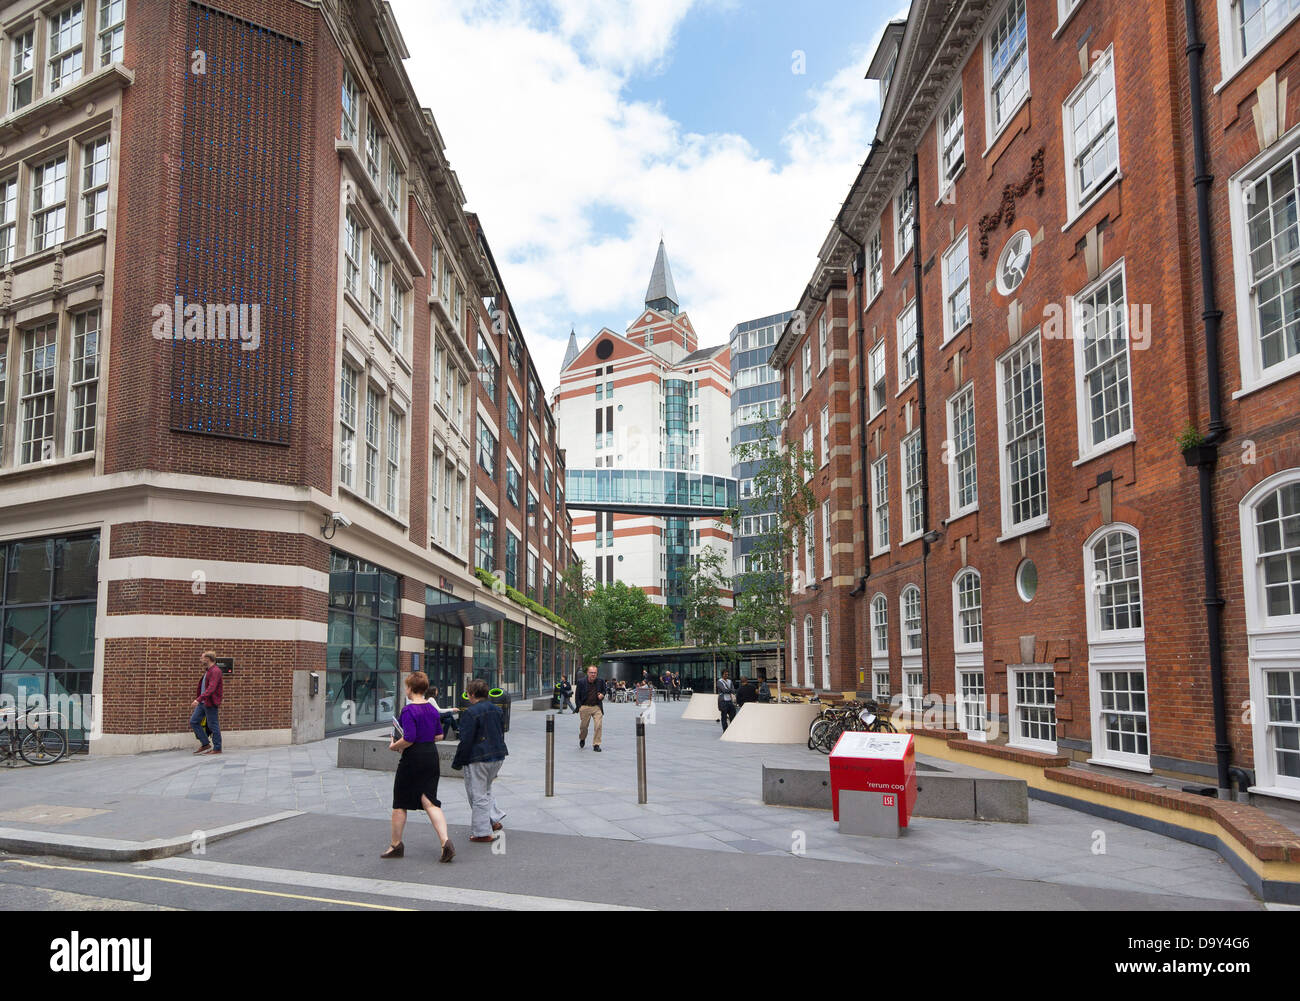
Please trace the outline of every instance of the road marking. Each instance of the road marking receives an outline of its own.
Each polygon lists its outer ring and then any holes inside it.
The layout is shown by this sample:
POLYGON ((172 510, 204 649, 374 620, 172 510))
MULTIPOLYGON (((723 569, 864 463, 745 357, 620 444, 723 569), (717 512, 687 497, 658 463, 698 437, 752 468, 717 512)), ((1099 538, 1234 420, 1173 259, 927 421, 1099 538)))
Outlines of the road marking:
POLYGON ((86 867, 53 865, 13 859, 3 860, 15 865, 44 870, 86 873, 182 885, 229 892, 276 897, 319 903, 325 903, 369 909, 389 911, 410 911, 414 908, 401 907, 347 900, 319 897, 201 882, 129 872, 123 872, 86 867))
POLYGON ((204 875, 337 891, 514 911, 638 911, 642 908, 598 902, 445 886, 412 883, 285 869, 260 867, 178 857, 144 862, 140 866, 204 875))

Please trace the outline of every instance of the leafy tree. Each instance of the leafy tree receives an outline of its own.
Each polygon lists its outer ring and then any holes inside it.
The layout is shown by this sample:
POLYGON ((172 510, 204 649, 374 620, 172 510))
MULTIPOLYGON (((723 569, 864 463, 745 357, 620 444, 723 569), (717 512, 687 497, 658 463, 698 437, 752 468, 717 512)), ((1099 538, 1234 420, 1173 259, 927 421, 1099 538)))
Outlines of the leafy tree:
POLYGON ((605 604, 593 599, 596 586, 593 578, 585 572, 585 564, 578 558, 567 567, 561 578, 562 585, 558 602, 559 612, 569 625, 577 653, 581 660, 580 667, 596 662, 601 654, 606 651, 605 604))
POLYGON ((766 531, 760 534, 751 551, 747 569, 736 577, 737 605, 735 618, 737 631, 751 632, 757 636, 774 637, 781 642, 783 662, 793 611, 790 601, 796 559, 806 521, 816 502, 810 485, 815 457, 796 440, 784 441, 782 431, 791 410, 787 404, 778 418, 763 419, 756 440, 738 444, 732 449, 738 461, 759 463, 754 478, 754 493, 748 504, 731 513, 733 523, 748 511, 775 511, 766 531))
POLYGON ((716 676, 718 653, 723 650, 728 659, 734 657, 734 647, 737 637, 737 620, 733 610, 723 604, 731 585, 726 558, 721 551, 706 545, 683 576, 684 594, 685 632, 688 639, 697 646, 712 652, 714 672, 716 676))
POLYGON ((666 607, 652 603, 643 590, 629 586, 620 580, 597 587, 592 599, 603 608, 605 628, 605 650, 624 650, 643 649, 667 646, 672 642, 674 632, 670 613, 666 607))

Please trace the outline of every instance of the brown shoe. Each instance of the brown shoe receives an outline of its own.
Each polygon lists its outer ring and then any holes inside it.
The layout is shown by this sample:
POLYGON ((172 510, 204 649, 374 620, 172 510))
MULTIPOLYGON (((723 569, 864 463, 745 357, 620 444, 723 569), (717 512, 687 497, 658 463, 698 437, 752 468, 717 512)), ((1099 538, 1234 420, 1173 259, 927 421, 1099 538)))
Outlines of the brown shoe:
POLYGON ((198 755, 211 753, 212 749, 210 745, 203 745, 192 753, 195 755, 198 755))
POLYGON ((496 832, 501 831, 503 827, 502 823, 498 822, 492 822, 491 827, 492 831, 496 832))
POLYGON ((474 843, 491 843, 496 839, 489 835, 490 836, 470 837, 469 840, 474 843))
POLYGON ((455 856, 455 850, 452 842, 449 838, 442 846, 442 851, 440 859, 440 863, 450 863, 455 856))
POLYGON ((224 752, 218 749, 215 749, 210 752, 213 755, 220 755, 224 752))
POLYGON ((400 858, 404 856, 404 843, 400 842, 395 845, 391 845, 380 857, 384 859, 393 858, 400 858))

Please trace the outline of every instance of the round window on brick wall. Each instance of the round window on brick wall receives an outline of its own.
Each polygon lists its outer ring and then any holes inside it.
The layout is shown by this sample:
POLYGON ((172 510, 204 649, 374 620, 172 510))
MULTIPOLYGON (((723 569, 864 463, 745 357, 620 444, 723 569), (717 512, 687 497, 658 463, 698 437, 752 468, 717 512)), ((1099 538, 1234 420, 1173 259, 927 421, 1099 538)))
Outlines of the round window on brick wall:
POLYGON ((999 258, 996 273, 997 290, 1004 295, 1010 295, 1020 286, 1025 277, 1032 253, 1033 240, 1028 230, 1020 230, 1012 236, 1005 246, 999 258))
POLYGON ((1027 559, 1022 561, 1017 570, 1016 577, 1016 583, 1018 592, 1023 601, 1028 602, 1032 601, 1036 594, 1038 586, 1038 578, 1035 564, 1027 559))

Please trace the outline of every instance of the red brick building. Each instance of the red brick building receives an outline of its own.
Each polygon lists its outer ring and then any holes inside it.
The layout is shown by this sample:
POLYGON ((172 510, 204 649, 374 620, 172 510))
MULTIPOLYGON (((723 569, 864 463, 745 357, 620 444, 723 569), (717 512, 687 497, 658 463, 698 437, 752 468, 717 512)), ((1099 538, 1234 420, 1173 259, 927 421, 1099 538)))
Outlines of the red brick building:
POLYGON ((797 676, 824 688, 899 693, 911 709, 947 697, 950 726, 1027 749, 1063 753, 1106 767, 1228 782, 1274 797, 1300 799, 1300 135, 1300 9, 1284 2, 1133 5, 1104 0, 916 2, 905 21, 889 25, 867 76, 881 82, 882 110, 875 140, 824 245, 798 314, 772 353, 792 407, 786 439, 813 438, 819 452, 813 539, 793 568, 817 567, 795 595, 797 676))
MULTIPOLYGON (((201 650, 233 658, 221 720, 232 744, 299 741, 385 718, 400 695, 400 672, 426 667, 446 694, 473 672, 513 684, 497 660, 473 661, 468 627, 486 620, 524 622, 524 609, 473 574, 478 350, 485 298, 504 295, 436 127, 402 69, 406 48, 387 4, 156 0, 20 2, 3 7, 0 65, 0 513, 0 694, 9 699, 94 695, 98 705, 73 733, 105 753, 182 746, 201 650)), ((553 509, 556 552, 567 552, 568 521, 560 498, 553 509)))

